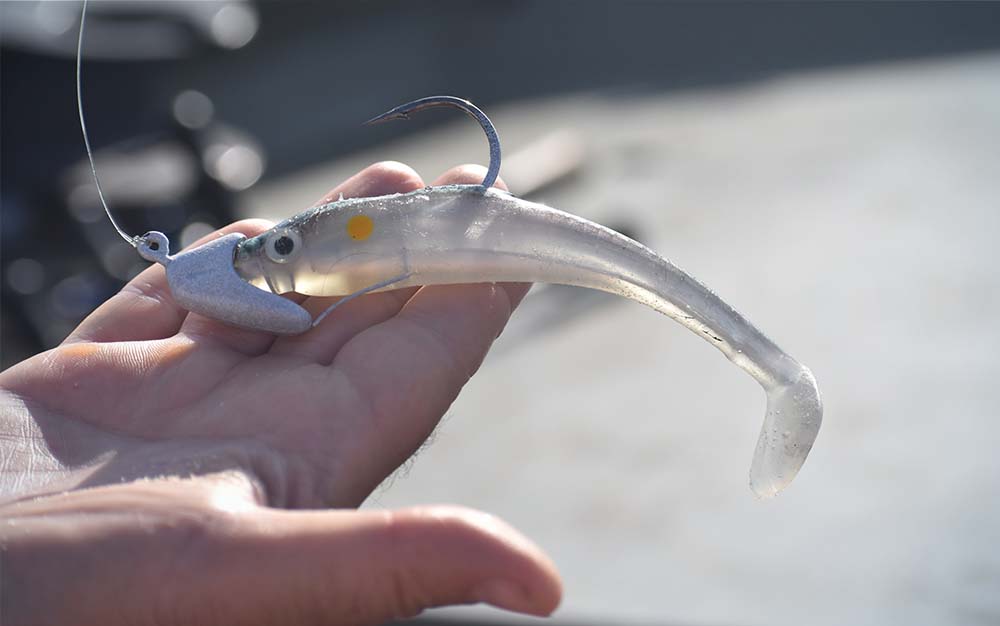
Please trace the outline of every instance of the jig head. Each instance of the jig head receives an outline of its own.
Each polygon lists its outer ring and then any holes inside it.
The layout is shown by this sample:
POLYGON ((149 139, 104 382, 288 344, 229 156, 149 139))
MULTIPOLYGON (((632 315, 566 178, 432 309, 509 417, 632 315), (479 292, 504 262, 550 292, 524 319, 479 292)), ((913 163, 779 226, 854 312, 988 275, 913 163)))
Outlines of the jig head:
POLYGON ((169 239, 161 232, 151 231, 138 239, 136 248, 141 258, 164 265, 170 289, 177 304, 184 309, 233 325, 279 334, 298 334, 306 331, 313 325, 310 313, 294 302, 278 295, 259 289, 247 282, 235 272, 233 261, 237 245, 246 238, 243 234, 232 233, 177 255, 169 255, 169 239))

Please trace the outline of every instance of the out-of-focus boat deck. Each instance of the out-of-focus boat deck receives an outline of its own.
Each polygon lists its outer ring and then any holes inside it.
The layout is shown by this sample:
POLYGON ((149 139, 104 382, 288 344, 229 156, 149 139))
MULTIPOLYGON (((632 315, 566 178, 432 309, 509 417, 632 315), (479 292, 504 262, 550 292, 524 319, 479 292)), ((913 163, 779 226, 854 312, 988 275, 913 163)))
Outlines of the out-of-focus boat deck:
MULTIPOLYGON (((612 226, 621 226, 713 288, 815 373, 825 399, 825 422, 811 457, 790 489, 773 501, 757 502, 746 487, 748 466, 765 407, 758 385, 704 342, 658 314, 633 303, 562 288, 545 289, 527 299, 481 370, 454 404, 431 445, 367 507, 447 501, 479 508, 505 518, 548 550, 565 576, 564 617, 593 621, 705 624, 975 624, 1000 622, 1000 455, 995 451, 1000 437, 1000 255, 1000 55, 980 55, 810 73, 719 90, 682 93, 581 94, 490 109, 509 155, 530 146, 552 131, 565 130, 586 158, 571 180, 541 189, 532 197, 612 226)), ((262 186, 244 199, 247 214, 280 218, 307 207, 330 187, 374 160, 408 161, 429 181, 452 164, 486 159, 485 143, 472 123, 457 115, 454 123, 262 186)), ((480 607, 436 612, 446 616, 509 617, 480 607)))

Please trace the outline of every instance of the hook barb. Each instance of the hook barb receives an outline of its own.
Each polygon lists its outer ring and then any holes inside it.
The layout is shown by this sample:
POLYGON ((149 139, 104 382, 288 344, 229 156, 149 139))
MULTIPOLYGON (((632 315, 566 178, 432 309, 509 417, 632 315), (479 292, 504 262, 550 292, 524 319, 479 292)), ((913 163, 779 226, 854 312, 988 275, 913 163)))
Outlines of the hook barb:
POLYGON ((431 96, 412 101, 398 106, 365 122, 365 125, 372 125, 388 121, 402 119, 408 119, 410 114, 428 108, 443 106, 447 106, 460 109, 478 122, 486 135, 489 144, 490 158, 489 168, 481 184, 484 189, 492 187, 499 174, 501 162, 500 140, 495 127, 483 111, 467 100, 453 96, 431 96))

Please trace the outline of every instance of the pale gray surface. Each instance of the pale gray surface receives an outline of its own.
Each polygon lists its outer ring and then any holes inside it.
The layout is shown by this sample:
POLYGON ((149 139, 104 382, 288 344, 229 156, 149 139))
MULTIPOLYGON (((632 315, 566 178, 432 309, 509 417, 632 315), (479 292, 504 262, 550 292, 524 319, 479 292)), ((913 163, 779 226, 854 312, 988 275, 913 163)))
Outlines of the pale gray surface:
MULTIPOLYGON (((530 297, 498 348, 452 408, 433 445, 422 453, 408 474, 371 499, 369 507, 452 501, 496 513, 526 533, 552 554, 565 577, 564 617, 702 624, 975 624, 1000 622, 1000 425, 996 408, 1000 402, 1000 275, 996 242, 1000 233, 1000 56, 980 56, 810 74, 725 91, 629 97, 624 103, 593 96, 524 104, 490 112, 510 153, 548 129, 584 130, 589 157, 583 177, 539 199, 602 222, 635 224, 640 239, 707 283, 815 372, 826 403, 826 419, 812 456, 791 488, 772 502, 754 501, 745 479, 765 400, 756 384, 705 343, 663 317, 631 303, 605 304, 538 332, 539 320, 573 310, 556 291, 530 297)), ((486 150, 473 125, 463 118, 444 130, 371 151, 270 187, 247 199, 249 213, 285 216, 309 204, 337 181, 374 159, 411 161, 428 178, 456 161, 484 159, 486 150)), ((457 609, 441 614, 483 615, 486 609, 457 609)))

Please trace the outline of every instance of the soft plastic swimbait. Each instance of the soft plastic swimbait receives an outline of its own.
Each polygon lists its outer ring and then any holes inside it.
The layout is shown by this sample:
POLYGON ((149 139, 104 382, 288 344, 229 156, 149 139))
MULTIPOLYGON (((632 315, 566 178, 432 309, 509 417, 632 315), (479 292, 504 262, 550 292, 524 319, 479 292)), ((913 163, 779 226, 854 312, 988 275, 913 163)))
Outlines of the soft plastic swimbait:
MULTIPOLYGON (((371 198, 347 199, 310 209, 236 245, 235 268, 240 277, 262 289, 278 294, 294 292, 314 296, 343 296, 408 286, 481 282, 545 282, 599 289, 640 302, 674 319, 708 341, 761 384, 767 395, 767 411, 750 472, 750 486, 759 497, 773 496, 793 479, 812 447, 822 420, 821 402, 813 375, 705 286, 645 246, 600 225, 550 207, 522 200, 500 190, 467 185, 435 187, 409 193, 371 198)), ((300 331, 313 322, 305 314, 300 331)))

